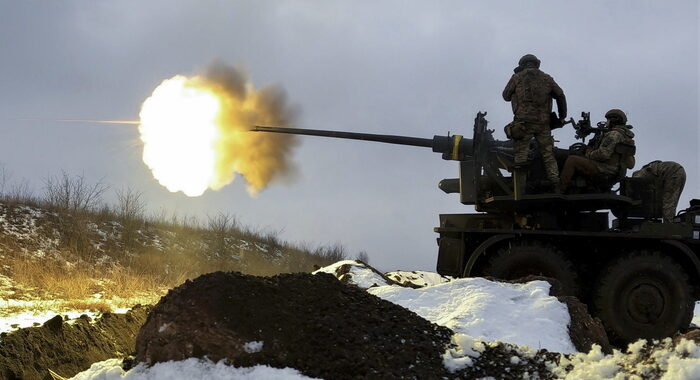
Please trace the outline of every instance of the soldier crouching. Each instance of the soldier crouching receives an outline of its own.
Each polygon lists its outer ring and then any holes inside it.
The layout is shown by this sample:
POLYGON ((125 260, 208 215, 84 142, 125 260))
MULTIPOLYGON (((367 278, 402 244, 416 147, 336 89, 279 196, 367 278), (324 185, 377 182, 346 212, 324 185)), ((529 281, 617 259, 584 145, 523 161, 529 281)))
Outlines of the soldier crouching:
POLYGON ((676 208, 678 204, 680 196, 684 188, 686 180, 686 174, 684 168, 678 163, 671 161, 657 161, 659 160, 648 163, 639 170, 633 173, 632 177, 643 178, 661 179, 662 209, 663 222, 672 222, 676 214, 676 208))

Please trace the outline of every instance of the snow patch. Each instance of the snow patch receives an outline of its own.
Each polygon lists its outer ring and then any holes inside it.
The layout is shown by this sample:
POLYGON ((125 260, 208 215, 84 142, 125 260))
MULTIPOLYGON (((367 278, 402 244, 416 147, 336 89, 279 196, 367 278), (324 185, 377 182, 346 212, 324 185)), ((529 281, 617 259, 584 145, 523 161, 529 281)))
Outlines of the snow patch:
POLYGON ((182 361, 158 363, 149 368, 142 364, 125 372, 121 367, 122 360, 116 359, 111 359, 93 364, 89 369, 74 376, 71 380, 161 380, 184 379, 233 380, 254 380, 258 379, 277 380, 296 380, 315 379, 302 375, 299 371, 289 368, 280 369, 261 365, 245 368, 238 368, 226 365, 223 361, 216 363, 206 360, 191 358, 182 361))
POLYGON ((244 344, 244 349, 246 353, 256 353, 262 351, 263 347, 263 342, 261 341, 252 341, 244 344))
POLYGON ((569 358, 562 356, 559 366, 551 369, 552 373, 562 379, 596 380, 601 379, 636 379, 659 378, 663 380, 677 380, 700 379, 700 347, 692 341, 683 339, 674 347, 671 339, 667 338, 661 341, 649 342, 641 340, 629 345, 626 354, 616 349, 611 355, 604 355, 599 345, 594 345, 591 351, 587 353, 580 353, 573 355, 569 358))
POLYGON ((405 286, 420 287, 424 287, 431 286, 451 281, 453 278, 446 277, 434 272, 420 271, 394 271, 385 273, 388 278, 396 282, 405 286))
POLYGON ((456 347, 448 349, 443 355, 443 364, 449 371, 453 373, 472 365, 473 363, 473 359, 477 358, 485 351, 486 347, 482 341, 466 334, 457 333, 452 336, 452 342, 456 347))
POLYGON ((364 289, 385 285, 388 285, 386 279, 379 273, 369 268, 364 264, 355 260, 344 260, 318 270, 312 273, 314 274, 321 273, 328 273, 333 275, 343 282, 348 282, 364 289), (346 268, 340 268, 344 266, 346 268), (346 271, 342 269, 348 269, 346 271))
MULTIPOLYGON (((22 328, 39 326, 59 314, 54 311, 27 311, 18 313, 5 317, 0 317, 0 332, 10 332, 22 328)), ((60 314, 67 323, 78 318, 82 315, 86 315, 94 320, 99 317, 100 313, 87 311, 68 311, 60 313, 60 314)))
POLYGON ((568 308, 554 297, 549 296, 550 284, 544 281, 535 281, 524 284, 515 284, 495 282, 480 278, 464 278, 423 288, 415 289, 396 286, 383 286, 366 289, 369 293, 406 308, 434 323, 450 328, 456 333, 461 333, 487 341, 498 341, 563 353, 572 353, 577 352, 569 337, 568 326, 570 319, 568 308))

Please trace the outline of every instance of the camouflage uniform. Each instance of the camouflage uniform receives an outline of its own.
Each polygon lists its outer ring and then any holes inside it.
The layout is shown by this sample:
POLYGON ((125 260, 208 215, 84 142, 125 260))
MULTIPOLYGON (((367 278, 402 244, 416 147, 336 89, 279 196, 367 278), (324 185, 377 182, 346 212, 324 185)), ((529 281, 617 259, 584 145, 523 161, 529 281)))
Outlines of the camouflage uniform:
POLYGON ((621 168, 628 169, 634 168, 635 160, 634 156, 625 156, 623 161, 623 156, 615 151, 616 146, 620 143, 634 145, 634 134, 631 130, 632 126, 626 125, 615 125, 608 131, 603 134, 598 142, 591 147, 585 154, 585 158, 577 156, 568 156, 561 174, 561 187, 562 191, 566 191, 570 184, 573 176, 576 172, 580 172, 589 178, 602 175, 605 180, 617 182, 621 179, 621 168))
POLYGON ((671 222, 676 214, 676 208, 686 180, 686 174, 684 169, 680 164, 670 161, 654 161, 647 164, 639 170, 633 173, 632 177, 650 178, 661 179, 662 205, 662 214, 664 222, 671 222))
POLYGON ((634 145, 634 134, 631 130, 632 126, 626 125, 616 125, 609 131, 605 133, 601 140, 599 145, 585 153, 585 157, 593 161, 593 163, 603 175, 610 178, 619 176, 621 165, 628 169, 634 168, 635 160, 634 156, 629 156, 625 157, 625 162, 620 162, 622 158, 620 154, 615 153, 616 144, 623 143, 630 145, 634 145))
POLYGON ((514 115, 514 120, 512 124, 512 132, 515 165, 526 163, 528 157, 530 140, 534 137, 538 144, 548 178, 554 184, 559 184, 558 166, 553 154, 553 139, 550 128, 550 114, 552 110, 552 98, 556 99, 560 118, 566 118, 566 100, 563 92, 552 77, 536 68, 527 66, 513 75, 503 91, 504 100, 511 102, 514 115))

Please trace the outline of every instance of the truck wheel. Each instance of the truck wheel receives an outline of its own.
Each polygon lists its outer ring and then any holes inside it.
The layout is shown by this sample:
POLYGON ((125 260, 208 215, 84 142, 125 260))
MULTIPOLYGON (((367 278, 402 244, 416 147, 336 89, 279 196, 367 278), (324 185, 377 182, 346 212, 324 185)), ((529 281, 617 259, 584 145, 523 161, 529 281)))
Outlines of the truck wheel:
POLYGON ((693 316, 694 302, 690 293, 690 287, 687 275, 680 265, 672 259, 657 252, 637 251, 612 262, 601 274, 597 282, 593 296, 594 313, 603 321, 612 343, 622 345, 643 338, 657 339, 670 336, 677 331, 688 327, 693 316))
POLYGON ((517 279, 530 275, 535 275, 553 278, 557 279, 563 286, 565 294, 576 296, 579 290, 577 273, 572 263, 565 256, 552 245, 536 242, 523 241, 506 245, 498 250, 489 260, 483 270, 483 275, 509 280, 517 279))

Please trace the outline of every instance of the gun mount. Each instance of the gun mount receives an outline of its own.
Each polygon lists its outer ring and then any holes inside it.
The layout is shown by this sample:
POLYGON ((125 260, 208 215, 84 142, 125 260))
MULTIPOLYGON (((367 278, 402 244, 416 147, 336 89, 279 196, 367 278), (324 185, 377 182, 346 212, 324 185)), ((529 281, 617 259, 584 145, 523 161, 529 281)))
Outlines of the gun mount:
MULTIPOLYGON (((581 196, 543 193, 548 184, 540 156, 536 155, 532 156, 532 163, 527 180, 526 192, 520 193, 514 187, 512 177, 506 173, 513 171, 514 160, 511 141, 498 141, 493 138, 493 131, 487 128, 486 113, 478 112, 475 120, 472 140, 459 135, 437 136, 429 138, 323 130, 290 128, 266 126, 255 126, 251 130, 255 132, 281 133, 357 140, 431 148, 433 152, 441 153, 444 160, 459 161, 459 178, 451 178, 440 181, 438 187, 446 193, 459 193, 462 204, 475 206, 477 210, 492 213, 520 213, 541 208, 546 204, 557 204, 558 210, 577 211, 588 211, 609 208, 622 208, 636 203, 630 198, 610 193, 581 196)), ((555 153, 561 167, 569 151, 557 148, 555 153)), ((584 121, 577 123, 583 125, 584 121)))
MULTIPOLYGON (((473 205, 477 213, 443 214, 439 216, 437 270, 439 274, 460 277, 487 276, 510 279, 533 275, 557 278, 568 293, 579 297, 604 323, 612 341, 621 344, 641 338, 661 338, 688 327, 693 314, 694 302, 700 294, 700 201, 696 200, 671 223, 661 223, 662 193, 657 182, 639 178, 621 178, 620 187, 614 192, 610 186, 589 188, 581 177, 573 182, 581 191, 574 194, 556 194, 544 192, 546 176, 538 149, 531 149, 530 163, 523 194, 513 184, 514 161, 511 141, 496 141, 483 112, 476 115, 472 139, 457 135, 426 138, 334 131, 256 126, 253 131, 341 138, 430 148, 444 159, 459 161, 459 177, 441 180, 438 187, 446 193, 458 193, 461 204, 473 205), (608 209, 618 218, 611 222, 608 209)), ((598 135, 604 132, 604 126, 591 127, 589 113, 582 113, 582 120, 573 123, 577 138, 584 140, 591 133, 598 135)), ((554 149, 560 169, 575 149, 554 149)))

